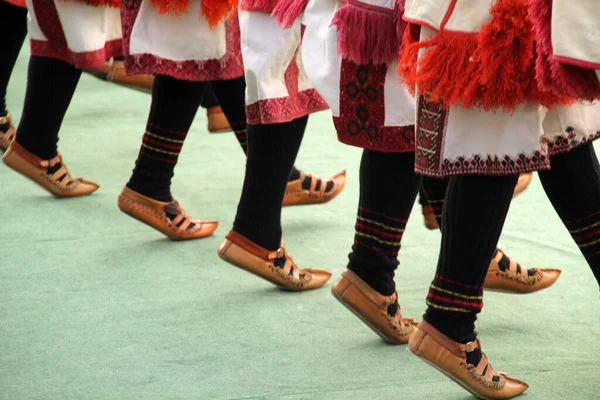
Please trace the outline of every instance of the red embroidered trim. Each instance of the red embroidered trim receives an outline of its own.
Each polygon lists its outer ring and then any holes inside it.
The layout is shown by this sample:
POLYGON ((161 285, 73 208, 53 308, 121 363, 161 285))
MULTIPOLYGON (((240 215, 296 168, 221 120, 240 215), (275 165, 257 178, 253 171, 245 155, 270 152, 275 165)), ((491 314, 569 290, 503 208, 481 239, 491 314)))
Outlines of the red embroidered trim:
POLYGON ((317 112, 327 110, 328 106, 322 99, 315 89, 312 89, 304 91, 290 94, 289 96, 281 98, 260 100, 246 106, 247 122, 254 125, 261 124, 271 124, 287 122, 317 112))
POLYGON ((123 0, 121 11, 123 34, 123 48, 127 75, 148 74, 156 74, 167 75, 181 80, 196 81, 230 80, 242 77, 244 73, 240 41, 240 30, 237 16, 226 22, 227 48, 226 54, 220 59, 200 61, 195 60, 177 61, 162 58, 152 54, 144 54, 130 55, 130 49, 131 33, 141 5, 141 0, 123 0))
POLYGON ((32 55, 58 59, 71 64, 79 69, 95 67, 105 64, 106 60, 113 57, 119 57, 122 53, 122 41, 118 39, 105 42, 104 47, 93 51, 77 53, 69 49, 54 2, 42 0, 33 0, 33 9, 30 11, 35 13, 40 29, 48 40, 31 40, 30 43, 32 55))
POLYGON ((311 89, 298 92, 299 70, 295 56, 285 72, 284 78, 289 95, 281 98, 269 99, 260 100, 246 106, 246 111, 248 124, 270 124, 287 122, 310 114, 328 109, 328 106, 320 96, 315 89, 311 89))
POLYGON ((414 126, 396 127, 384 127, 385 115, 384 88, 387 71, 387 66, 360 65, 345 59, 342 62, 340 81, 340 116, 333 118, 339 141, 349 145, 372 150, 386 152, 413 152, 415 147, 415 137, 414 126))
POLYGON ((565 153, 584 144, 588 143, 597 139, 600 137, 600 131, 593 135, 584 138, 580 137, 571 128, 567 131, 567 135, 563 135, 557 136, 550 140, 545 138, 542 139, 548 144, 548 155, 555 155, 565 153))
POLYGON ((444 177, 454 175, 474 174, 489 175, 512 175, 535 170, 545 170, 550 168, 549 158, 547 154, 538 150, 530 154, 520 154, 516 156, 503 155, 483 155, 477 154, 450 159, 441 159, 447 120, 447 113, 441 104, 426 102, 421 95, 418 101, 418 116, 415 161, 415 171, 421 174, 434 177, 444 177))

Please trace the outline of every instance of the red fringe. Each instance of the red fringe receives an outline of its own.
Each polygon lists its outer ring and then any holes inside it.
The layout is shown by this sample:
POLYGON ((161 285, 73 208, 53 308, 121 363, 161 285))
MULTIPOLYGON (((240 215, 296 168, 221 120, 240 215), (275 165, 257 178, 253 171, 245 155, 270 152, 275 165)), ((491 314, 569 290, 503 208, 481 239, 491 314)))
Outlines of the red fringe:
POLYGON ((479 33, 473 34, 450 32, 442 30, 439 35, 428 41, 420 42, 415 37, 415 29, 411 27, 404 36, 399 65, 399 72, 413 94, 416 86, 431 102, 439 102, 446 106, 459 105, 465 108, 478 108, 488 111, 504 110, 513 111, 520 105, 530 100, 548 107, 558 104, 570 104, 573 100, 544 91, 540 91, 535 77, 534 46, 533 30, 527 15, 527 5, 521 0, 503 0, 495 3, 491 10, 492 20, 481 28, 479 33), (417 62, 418 53, 423 47, 428 49, 417 62))
POLYGON ((151 0, 151 4, 156 10, 160 14, 173 14, 177 15, 185 12, 191 0, 151 0))
POLYGON ((552 0, 529 0, 529 13, 536 36, 537 51, 536 68, 536 76, 540 86, 544 90, 557 94, 565 94, 580 100, 592 101, 600 98, 600 83, 596 76, 595 71, 561 63, 553 59, 553 52, 551 38, 552 0))
POLYGON ((334 16, 331 25, 336 25, 338 37, 338 51, 342 57, 359 64, 390 64, 395 58, 398 47, 397 22, 393 13, 388 15, 358 7, 353 3, 344 5, 334 16))
POLYGON ((237 0, 202 0, 202 14, 205 16, 209 23, 210 27, 213 27, 219 24, 225 17, 230 18, 237 12, 238 2, 237 0))
POLYGON ((290 29, 298 17, 303 14, 305 10, 309 0, 280 0, 276 6, 273 11, 273 15, 275 15, 278 23, 285 29, 290 29))
POLYGON ((259 12, 264 12, 270 14, 272 14, 277 5, 278 0, 241 0, 239 7, 241 10, 259 12))
MULTIPOLYGON (((213 27, 219 24, 224 18, 233 16, 233 15, 237 9, 237 1, 231 0, 202 0, 202 14, 208 21, 210 26, 213 27)), ((184 13, 187 9, 191 0, 151 0, 151 4, 159 14, 171 14, 178 15, 184 13)), ((116 0, 107 0, 111 2, 116 0)))

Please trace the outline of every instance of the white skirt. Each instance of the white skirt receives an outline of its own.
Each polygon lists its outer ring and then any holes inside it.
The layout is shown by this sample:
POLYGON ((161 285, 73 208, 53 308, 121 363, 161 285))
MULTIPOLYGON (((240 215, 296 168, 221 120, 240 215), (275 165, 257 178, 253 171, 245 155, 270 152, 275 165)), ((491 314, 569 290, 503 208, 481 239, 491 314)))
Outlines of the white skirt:
POLYGON ((268 13, 239 10, 242 51, 247 89, 246 94, 247 120, 251 124, 270 124, 287 122, 328 108, 313 86, 306 74, 302 60, 300 17, 296 20, 292 28, 285 30, 268 13))

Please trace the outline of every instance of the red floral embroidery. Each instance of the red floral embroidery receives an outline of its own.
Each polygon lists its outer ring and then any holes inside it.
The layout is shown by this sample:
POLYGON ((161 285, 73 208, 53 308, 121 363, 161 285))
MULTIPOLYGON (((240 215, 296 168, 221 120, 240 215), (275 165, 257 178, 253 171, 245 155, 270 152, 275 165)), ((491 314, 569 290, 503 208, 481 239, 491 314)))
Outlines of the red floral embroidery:
POLYGON ((384 88, 387 69, 385 65, 374 66, 370 65, 360 65, 345 59, 342 62, 340 82, 341 91, 340 96, 340 117, 333 117, 339 141, 349 145, 384 152, 413 152, 415 147, 415 134, 413 125, 401 127, 384 127, 385 115, 384 88))
POLYGON ((131 33, 141 5, 141 0, 122 0, 121 13, 123 32, 124 59, 128 75, 147 74, 158 74, 171 76, 178 79, 192 81, 230 80, 242 77, 244 73, 240 41, 240 30, 237 16, 226 22, 226 33, 227 49, 226 53, 222 58, 203 61, 194 60, 180 61, 175 61, 159 57, 153 54, 142 54, 130 55, 130 47, 131 33))

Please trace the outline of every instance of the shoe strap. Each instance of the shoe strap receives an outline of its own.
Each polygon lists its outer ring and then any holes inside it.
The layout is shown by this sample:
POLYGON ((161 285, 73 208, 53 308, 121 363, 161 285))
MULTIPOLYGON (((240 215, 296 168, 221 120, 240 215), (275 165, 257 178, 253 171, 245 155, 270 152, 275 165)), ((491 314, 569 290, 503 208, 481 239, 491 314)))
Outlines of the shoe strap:
POLYGON ((191 218, 179 204, 176 200, 174 200, 166 206, 166 212, 173 214, 177 214, 175 218, 171 220, 171 224, 176 227, 178 231, 187 231, 192 224, 197 226, 201 226, 201 222, 191 218))
MULTIPOLYGON (((506 374, 502 372, 494 370, 485 353, 481 352, 481 358, 478 365, 475 366, 468 364, 467 368, 471 375, 480 382, 484 386, 500 390, 505 386, 506 380, 506 374)), ((479 346, 478 339, 477 341, 477 346, 479 346)))
POLYGON ((40 166, 43 168, 49 168, 53 167, 59 163, 62 163, 62 158, 60 154, 60 152, 57 156, 49 160, 41 160, 40 162, 40 166))
POLYGON ((508 278, 526 284, 532 284, 536 282, 542 278, 543 274, 535 268, 531 270, 534 271, 533 275, 529 275, 529 270, 518 263, 501 250, 499 248, 498 252, 502 254, 502 257, 506 257, 509 261, 509 268, 503 271, 499 269, 499 273, 508 278), (517 270, 517 266, 519 267, 517 270))
POLYGON ((9 124, 13 125, 12 124, 12 120, 11 115, 9 112, 6 116, 0 117, 0 125, 9 124))
MULTIPOLYGON (((0 138, 4 140, 5 141, 12 142, 16 136, 16 131, 12 125, 11 125, 6 132, 2 133, 0 133, 0 138)), ((0 124, 3 124, 1 121, 0 124)))
POLYGON ((58 184, 63 186, 67 186, 73 182, 73 181, 69 173, 69 172, 64 164, 62 164, 60 168, 55 172, 51 175, 52 179, 58 184), (58 179, 63 178, 62 181, 58 179))
POLYGON ((273 266, 273 269, 281 276, 292 283, 299 284, 304 284, 311 280, 312 276, 310 272, 299 268, 295 263, 291 255, 287 253, 286 247, 280 247, 278 250, 269 254, 268 260, 275 263, 275 260, 285 257, 285 264, 281 267, 273 266))

